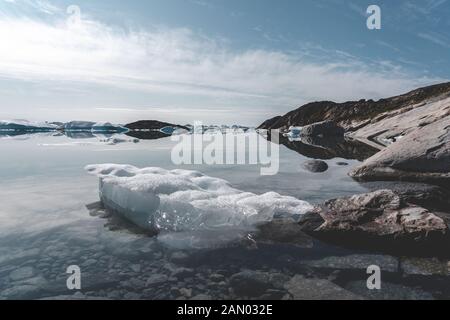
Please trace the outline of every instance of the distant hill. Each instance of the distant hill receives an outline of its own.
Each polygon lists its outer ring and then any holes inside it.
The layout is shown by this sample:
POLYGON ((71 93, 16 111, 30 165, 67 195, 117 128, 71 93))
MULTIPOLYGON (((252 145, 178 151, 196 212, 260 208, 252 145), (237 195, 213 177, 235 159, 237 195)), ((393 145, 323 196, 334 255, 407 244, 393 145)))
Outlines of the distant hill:
POLYGON ((155 120, 142 120, 127 124, 126 123, 125 127, 131 130, 160 130, 161 128, 168 127, 177 127, 179 128, 188 130, 188 128, 184 126, 169 123, 155 120))

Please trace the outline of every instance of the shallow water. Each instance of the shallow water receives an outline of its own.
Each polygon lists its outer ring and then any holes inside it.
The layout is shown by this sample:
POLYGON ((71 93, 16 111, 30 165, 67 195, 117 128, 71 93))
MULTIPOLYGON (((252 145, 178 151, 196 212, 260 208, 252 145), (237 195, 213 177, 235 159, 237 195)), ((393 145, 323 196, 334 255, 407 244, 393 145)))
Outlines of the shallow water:
POLYGON ((329 170, 324 173, 311 173, 302 168, 302 163, 308 158, 284 146, 280 147, 280 172, 273 176, 261 176, 259 165, 211 166, 204 165, 176 166, 171 162, 170 153, 175 143, 169 138, 107 145, 102 137, 75 139, 49 133, 0 139, 0 174, 2 181, 0 188, 2 203, 0 210, 0 299, 78 298, 141 299, 213 298, 217 299, 256 298, 376 298, 425 299, 450 297, 447 261, 393 257, 374 253, 358 252, 324 244, 312 239, 296 239, 290 244, 246 239, 218 247, 195 249, 169 247, 156 238, 139 232, 125 222, 93 216, 98 199, 98 179, 85 173, 84 168, 87 164, 102 163, 130 164, 139 167, 181 168, 198 170, 207 175, 225 179, 238 189, 258 194, 273 191, 313 203, 319 203, 330 198, 364 192, 366 188, 348 177, 347 172, 359 161, 336 158, 328 160, 329 170), (372 264, 379 265, 383 272, 383 290, 369 291, 366 286, 366 268, 372 264), (66 268, 71 265, 79 265, 82 272, 82 290, 78 292, 68 290, 66 284, 66 268), (343 161, 348 162, 348 166, 337 165, 343 161))

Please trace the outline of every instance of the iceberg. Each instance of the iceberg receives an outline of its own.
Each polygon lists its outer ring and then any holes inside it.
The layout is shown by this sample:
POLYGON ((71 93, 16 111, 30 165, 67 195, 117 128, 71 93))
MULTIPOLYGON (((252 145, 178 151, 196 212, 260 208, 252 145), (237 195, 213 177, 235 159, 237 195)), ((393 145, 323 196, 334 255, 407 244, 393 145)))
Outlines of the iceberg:
POLYGON ((0 131, 4 132, 7 131, 33 132, 45 132, 52 131, 57 129, 57 125, 46 122, 33 122, 26 120, 0 120, 0 131))
POLYGON ((92 127, 92 132, 119 132, 117 133, 127 132, 130 130, 122 126, 109 123, 110 122, 97 122, 99 123, 95 123, 92 127))
POLYGON ((83 121, 70 121, 72 122, 68 122, 63 125, 63 129, 66 131, 91 131, 92 128, 95 124, 95 122, 83 121))
POLYGON ((94 133, 113 132, 118 133, 127 132, 128 129, 119 125, 115 125, 108 122, 102 122, 80 121, 73 121, 63 124, 63 131, 88 131, 94 133))
POLYGON ((259 223, 270 221, 277 216, 298 216, 308 212, 314 208, 308 203, 290 196, 283 196, 275 192, 270 192, 260 195, 235 189, 225 180, 207 176, 195 171, 177 169, 171 171, 154 167, 140 169, 130 165, 106 164, 86 165, 87 172, 99 177, 99 196, 105 207, 116 212, 128 220, 142 228, 158 232, 178 232, 222 230, 239 228, 243 229, 251 228, 259 223))
POLYGON ((291 126, 288 131, 288 135, 291 136, 298 136, 300 135, 302 131, 302 127, 291 126))
POLYGON ((161 128, 159 131, 163 133, 168 135, 172 135, 177 129, 176 127, 168 126, 161 128))

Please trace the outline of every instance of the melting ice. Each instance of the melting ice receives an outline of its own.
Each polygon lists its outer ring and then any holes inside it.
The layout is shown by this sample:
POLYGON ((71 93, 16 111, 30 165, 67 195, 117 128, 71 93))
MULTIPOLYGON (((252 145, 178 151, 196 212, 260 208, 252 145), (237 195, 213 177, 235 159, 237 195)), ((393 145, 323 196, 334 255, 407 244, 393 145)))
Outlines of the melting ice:
POLYGON ((156 230, 164 234, 177 232, 181 234, 192 231, 208 232, 212 230, 243 229, 253 226, 258 223, 272 220, 277 215, 301 215, 311 210, 312 206, 307 202, 273 192, 258 195, 233 188, 226 180, 207 176, 199 172, 179 169, 169 171, 161 168, 146 168, 140 169, 130 165, 105 164, 87 165, 86 170, 90 173, 100 178, 100 198, 106 207, 115 211, 130 221, 143 228, 156 230))

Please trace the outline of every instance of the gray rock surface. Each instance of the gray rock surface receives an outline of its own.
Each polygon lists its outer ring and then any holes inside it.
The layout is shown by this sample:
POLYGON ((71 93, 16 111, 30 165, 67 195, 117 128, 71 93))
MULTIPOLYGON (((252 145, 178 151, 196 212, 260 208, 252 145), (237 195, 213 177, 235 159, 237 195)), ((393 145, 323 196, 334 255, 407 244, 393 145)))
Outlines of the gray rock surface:
POLYGON ((307 160, 309 161, 305 161, 302 166, 307 170, 314 173, 321 173, 327 171, 328 169, 329 168, 327 163, 323 161, 319 160, 307 160))
POLYGON ((301 263, 313 268, 334 269, 342 269, 346 270, 351 269, 355 269, 366 270, 368 266, 372 265, 376 265, 380 267, 383 272, 391 272, 393 273, 398 272, 398 259, 391 256, 385 255, 356 254, 355 254, 344 256, 334 256, 326 257, 321 259, 313 260, 305 260, 301 262, 301 263))
POLYGON ((445 117, 433 123, 421 128, 419 128, 365 161, 362 165, 351 171, 350 175, 355 178, 363 180, 407 180, 427 182, 433 182, 449 184, 450 178, 450 117, 445 117))
POLYGON ((310 279, 300 275, 295 275, 290 281, 285 284, 285 288, 294 300, 360 300, 361 297, 340 287, 329 280, 314 278, 310 279))
POLYGON ((331 200, 327 201, 319 210, 319 213, 325 222, 315 231, 322 233, 334 233, 339 235, 356 236, 364 236, 381 239, 392 240, 397 240, 401 239, 416 242, 420 242, 432 239, 440 239, 449 235, 448 223, 448 216, 444 213, 430 211, 423 207, 406 202, 401 195, 391 190, 386 189, 364 194, 331 200))
POLYGON ((332 121, 321 121, 323 122, 319 122, 308 125, 303 127, 301 133, 302 136, 324 136, 322 137, 334 136, 343 137, 344 135, 345 130, 334 122, 332 121))
POLYGON ((286 281, 290 278, 280 273, 271 273, 259 271, 248 270, 244 270, 231 276, 230 280, 230 284, 234 291, 238 296, 256 297, 260 296, 270 289, 282 289, 286 281))

